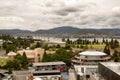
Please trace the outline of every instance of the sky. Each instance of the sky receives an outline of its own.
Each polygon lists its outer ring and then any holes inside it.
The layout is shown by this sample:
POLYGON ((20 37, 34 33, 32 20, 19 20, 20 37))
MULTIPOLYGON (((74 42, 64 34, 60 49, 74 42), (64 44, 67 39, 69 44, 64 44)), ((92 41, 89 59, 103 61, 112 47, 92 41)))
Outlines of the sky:
POLYGON ((16 29, 29 30, 33 31, 41 29, 47 29, 59 27, 64 26, 71 26, 81 28, 93 28, 97 29, 106 28, 120 28, 120 0, 0 0, 0 29, 16 29))

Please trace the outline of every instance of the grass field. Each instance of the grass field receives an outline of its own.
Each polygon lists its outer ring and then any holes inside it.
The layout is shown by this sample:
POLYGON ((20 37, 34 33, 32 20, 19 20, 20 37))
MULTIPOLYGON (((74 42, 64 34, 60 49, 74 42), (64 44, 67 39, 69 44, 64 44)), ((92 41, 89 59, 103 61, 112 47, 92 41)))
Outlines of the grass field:
POLYGON ((7 58, 0 57, 0 66, 2 66, 6 65, 7 61, 7 58))
POLYGON ((93 49, 104 49, 105 45, 106 44, 95 44, 93 45, 88 45, 88 48, 93 49))
MULTIPOLYGON (((87 46, 87 49, 91 49, 98 50, 103 50, 105 48, 105 44, 90 44, 86 45, 82 45, 83 46, 85 46, 83 47, 87 46)), ((78 46, 81 47, 81 45, 76 45, 74 46, 78 46)))

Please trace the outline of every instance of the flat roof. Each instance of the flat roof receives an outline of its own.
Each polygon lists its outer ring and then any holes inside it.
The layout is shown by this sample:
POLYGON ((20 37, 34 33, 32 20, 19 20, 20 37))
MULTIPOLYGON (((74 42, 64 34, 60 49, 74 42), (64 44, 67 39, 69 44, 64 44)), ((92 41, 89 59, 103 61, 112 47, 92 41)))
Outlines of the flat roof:
POLYGON ((63 62, 44 62, 40 63, 33 63, 33 66, 41 66, 54 65, 62 65, 66 63, 63 62))
POLYGON ((97 51, 86 51, 79 53, 79 55, 88 56, 103 56, 108 55, 106 53, 97 51))
POLYGON ((58 70, 53 70, 49 71, 50 70, 46 71, 32 71, 32 73, 54 73, 59 72, 60 74, 60 71, 58 70))
POLYGON ((120 75, 120 62, 100 62, 100 64, 101 64, 108 68, 119 75, 120 75))

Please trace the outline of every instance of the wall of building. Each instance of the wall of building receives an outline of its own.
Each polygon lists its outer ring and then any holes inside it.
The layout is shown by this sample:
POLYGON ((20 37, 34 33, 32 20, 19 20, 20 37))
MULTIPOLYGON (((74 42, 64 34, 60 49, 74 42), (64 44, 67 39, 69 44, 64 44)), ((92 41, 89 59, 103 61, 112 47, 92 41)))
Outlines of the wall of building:
POLYGON ((31 61, 29 62, 41 62, 43 58, 44 53, 44 49, 40 48, 37 48, 33 50, 25 50, 17 51, 17 53, 21 54, 22 56, 24 52, 25 52, 28 59, 29 60, 31 61))
POLYGON ((27 80, 27 77, 29 72, 27 71, 15 71, 14 70, 13 75, 14 80, 27 80))
POLYGON ((102 75, 102 77, 103 77, 107 80, 120 80, 120 75, 119 75, 110 69, 103 65, 99 63, 98 68, 98 72, 99 70, 100 75, 102 75))
POLYGON ((35 50, 35 62, 41 62, 43 58, 44 53, 44 49, 38 48, 36 49, 35 50))

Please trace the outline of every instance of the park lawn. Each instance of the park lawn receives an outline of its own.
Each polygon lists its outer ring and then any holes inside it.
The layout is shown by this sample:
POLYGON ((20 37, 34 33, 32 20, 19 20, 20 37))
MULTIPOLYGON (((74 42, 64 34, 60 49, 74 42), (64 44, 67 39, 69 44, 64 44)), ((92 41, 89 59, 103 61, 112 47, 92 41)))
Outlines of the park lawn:
POLYGON ((6 64, 8 60, 7 58, 0 57, 0 66, 2 66, 6 65, 6 64))
POLYGON ((105 45, 106 44, 95 44, 93 45, 88 45, 88 48, 91 49, 104 49, 105 45))

